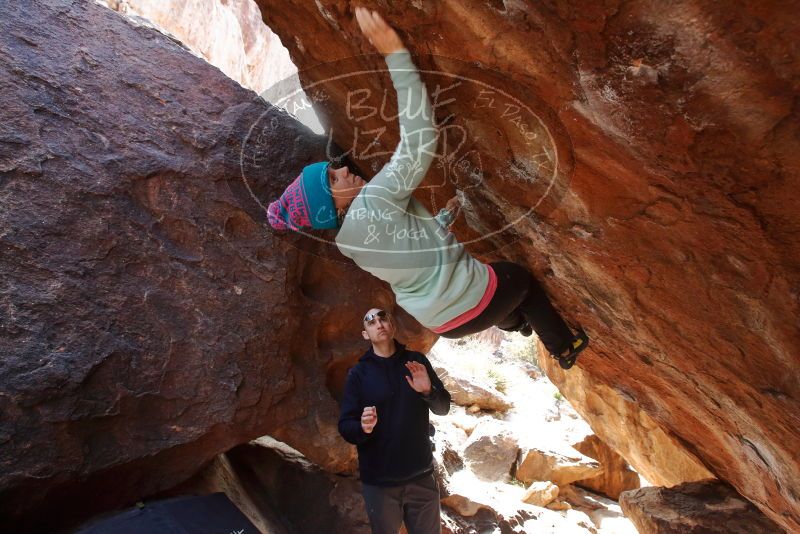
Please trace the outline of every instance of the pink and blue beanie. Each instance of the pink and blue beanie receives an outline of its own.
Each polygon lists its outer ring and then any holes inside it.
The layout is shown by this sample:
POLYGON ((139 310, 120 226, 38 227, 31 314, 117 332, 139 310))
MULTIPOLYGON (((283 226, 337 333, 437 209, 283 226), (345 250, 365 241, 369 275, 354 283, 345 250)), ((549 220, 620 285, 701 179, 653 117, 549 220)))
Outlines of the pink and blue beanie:
POLYGON ((287 187, 279 199, 271 203, 268 208, 268 222, 275 230, 299 230, 304 228, 323 229, 333 229, 338 228, 337 214, 329 184, 327 170, 329 166, 329 162, 318 162, 305 167, 295 180, 287 187))

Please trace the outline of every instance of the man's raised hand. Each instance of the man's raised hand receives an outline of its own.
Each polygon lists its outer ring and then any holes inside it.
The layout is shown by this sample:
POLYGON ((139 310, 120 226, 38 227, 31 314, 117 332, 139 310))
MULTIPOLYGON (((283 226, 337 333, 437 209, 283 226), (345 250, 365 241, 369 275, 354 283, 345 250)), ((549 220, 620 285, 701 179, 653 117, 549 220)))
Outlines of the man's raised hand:
POLYGON ((369 10, 363 7, 357 7, 355 11, 357 20, 362 32, 376 49, 383 55, 387 55, 400 50, 404 48, 403 44, 395 30, 385 22, 385 20, 375 11, 370 12, 369 10))
POLYGON ((411 373, 411 376, 404 376, 412 389, 425 396, 429 395, 431 390, 431 384, 429 375, 425 366, 418 362, 410 361, 405 364, 411 373))

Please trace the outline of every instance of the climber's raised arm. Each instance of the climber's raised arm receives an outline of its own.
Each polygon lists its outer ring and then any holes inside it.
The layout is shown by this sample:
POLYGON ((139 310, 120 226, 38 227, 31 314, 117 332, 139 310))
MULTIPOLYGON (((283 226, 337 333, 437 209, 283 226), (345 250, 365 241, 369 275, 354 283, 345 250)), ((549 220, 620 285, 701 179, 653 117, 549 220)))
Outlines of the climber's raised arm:
POLYGON ((404 207, 414 189, 419 185, 432 163, 436 150, 438 138, 433 119, 433 112, 427 91, 410 56, 396 32, 375 12, 370 12, 364 8, 356 8, 356 16, 363 33, 378 51, 384 55, 398 99, 398 113, 400 132, 400 141, 391 159, 366 186, 368 195, 385 198, 404 207))

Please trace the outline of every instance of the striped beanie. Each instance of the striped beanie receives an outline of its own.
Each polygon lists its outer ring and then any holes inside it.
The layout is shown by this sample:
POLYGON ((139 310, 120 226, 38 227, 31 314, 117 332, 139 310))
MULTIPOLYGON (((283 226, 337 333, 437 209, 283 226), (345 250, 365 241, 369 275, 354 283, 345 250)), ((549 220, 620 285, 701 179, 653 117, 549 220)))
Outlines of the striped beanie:
POLYGON ((268 208, 268 222, 275 230, 300 230, 304 228, 323 229, 333 229, 338 228, 337 214, 330 189, 327 172, 329 162, 318 162, 305 167, 301 173, 285 190, 279 199, 271 203, 268 208))

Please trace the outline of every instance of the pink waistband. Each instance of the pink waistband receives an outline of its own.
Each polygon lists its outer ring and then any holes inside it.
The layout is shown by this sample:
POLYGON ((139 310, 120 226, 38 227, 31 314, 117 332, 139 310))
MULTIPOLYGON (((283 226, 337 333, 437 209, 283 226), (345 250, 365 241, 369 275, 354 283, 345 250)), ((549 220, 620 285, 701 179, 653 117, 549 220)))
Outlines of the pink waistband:
POLYGON ((468 322, 481 314, 488 305, 493 297, 497 287, 497 278, 495 273, 491 266, 487 264, 489 279, 484 295, 477 305, 471 309, 463 313, 439 327, 431 330, 435 333, 440 334, 456 328, 468 322))

